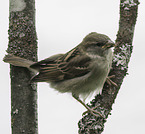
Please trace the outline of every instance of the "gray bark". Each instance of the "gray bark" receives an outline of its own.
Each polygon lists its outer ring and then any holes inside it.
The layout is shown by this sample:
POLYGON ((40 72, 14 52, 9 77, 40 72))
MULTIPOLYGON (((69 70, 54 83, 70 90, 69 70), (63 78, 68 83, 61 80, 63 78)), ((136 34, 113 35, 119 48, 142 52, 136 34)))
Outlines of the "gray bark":
MULTIPOLYGON (((28 134, 37 134, 38 132, 37 102, 37 85, 35 84, 29 84, 29 81, 32 75, 32 74, 28 69, 20 67, 12 66, 11 64, 10 68, 11 86, 11 121, 12 133, 15 134, 19 134, 23 133, 28 134)), ((7 52, 14 55, 34 61, 37 61, 37 38, 35 28, 35 0, 10 0, 10 5, 9 26, 9 42, 7 52)))
POLYGON ((124 78, 127 74, 128 67, 128 63, 129 63, 133 47, 132 44, 135 26, 137 17, 138 7, 139 3, 138 0, 121 0, 120 3, 120 14, 119 29, 117 34, 116 45, 115 49, 114 50, 114 55, 112 69, 109 75, 116 75, 114 76, 116 77, 111 79, 119 86, 116 87, 112 85, 110 86, 106 83, 105 83, 102 94, 95 97, 95 98, 91 103, 90 107, 92 108, 99 105, 100 106, 96 109, 104 116, 104 119, 100 117, 96 118, 90 114, 89 114, 85 116, 80 120, 78 124, 79 128, 79 134, 100 134, 103 132, 104 128, 104 124, 110 113, 112 109, 112 106, 114 102, 116 97, 124 78))

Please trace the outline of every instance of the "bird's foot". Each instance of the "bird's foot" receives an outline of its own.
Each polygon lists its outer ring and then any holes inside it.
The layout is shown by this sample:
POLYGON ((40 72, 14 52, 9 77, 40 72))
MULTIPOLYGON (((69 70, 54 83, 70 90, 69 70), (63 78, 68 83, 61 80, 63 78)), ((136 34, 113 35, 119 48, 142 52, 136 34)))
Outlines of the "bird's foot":
POLYGON ((114 75, 110 75, 112 76, 108 76, 106 80, 106 81, 110 86, 113 85, 116 87, 118 86, 116 83, 111 80, 111 78, 114 78, 116 76, 114 75))
POLYGON ((86 105, 87 111, 86 111, 81 115, 86 115, 84 114, 89 113, 96 117, 98 117, 98 115, 103 118, 104 118, 102 114, 94 109, 98 108, 98 106, 95 107, 91 109, 91 108, 86 105))
POLYGON ((74 94, 71 95, 84 106, 87 110, 88 111, 86 111, 81 115, 85 115, 87 113, 91 113, 93 116, 98 117, 98 115, 102 117, 103 118, 104 118, 102 114, 94 109, 98 108, 98 106, 97 106, 93 108, 92 109, 83 102, 79 97, 74 94))

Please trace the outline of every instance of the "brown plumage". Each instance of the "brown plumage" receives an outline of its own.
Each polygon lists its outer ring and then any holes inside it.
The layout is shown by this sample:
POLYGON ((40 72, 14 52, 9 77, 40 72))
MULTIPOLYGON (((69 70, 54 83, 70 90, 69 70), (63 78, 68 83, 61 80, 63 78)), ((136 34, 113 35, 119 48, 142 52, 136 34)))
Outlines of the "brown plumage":
POLYGON ((115 45, 108 36, 101 34, 93 32, 86 36, 80 44, 73 49, 68 52, 64 54, 58 54, 50 57, 41 61, 37 62, 30 61, 10 54, 5 56, 4 61, 16 66, 26 67, 31 70, 38 73, 33 77, 31 78, 31 82, 46 82, 50 83, 50 86, 58 91, 62 93, 68 92, 72 93, 72 96, 77 100, 84 106, 86 107, 91 114, 95 115, 95 114, 94 110, 92 110, 87 106, 86 106, 84 102, 80 100, 80 96, 81 97, 85 100, 86 98, 94 93, 96 94, 101 92, 102 89, 107 77, 111 67, 112 61, 112 51, 113 50, 109 49, 115 45))

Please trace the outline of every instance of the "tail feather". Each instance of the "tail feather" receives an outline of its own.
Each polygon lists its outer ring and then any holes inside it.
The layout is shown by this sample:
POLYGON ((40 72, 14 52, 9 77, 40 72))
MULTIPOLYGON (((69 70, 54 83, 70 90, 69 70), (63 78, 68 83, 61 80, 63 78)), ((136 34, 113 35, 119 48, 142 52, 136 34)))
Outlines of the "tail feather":
POLYGON ((35 62, 22 58, 21 58, 17 56, 11 55, 13 54, 9 54, 5 56, 3 60, 5 62, 15 66, 25 67, 29 69, 30 69, 30 66, 35 63, 35 62))

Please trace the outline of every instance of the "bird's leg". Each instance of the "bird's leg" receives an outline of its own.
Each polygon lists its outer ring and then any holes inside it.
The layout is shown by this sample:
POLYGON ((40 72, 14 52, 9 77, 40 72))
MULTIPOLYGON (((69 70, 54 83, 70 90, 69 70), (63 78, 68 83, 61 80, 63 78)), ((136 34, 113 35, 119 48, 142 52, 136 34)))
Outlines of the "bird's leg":
POLYGON ((87 110, 87 111, 83 113, 83 115, 89 112, 90 113, 96 117, 99 117, 95 114, 97 114, 103 118, 103 117, 99 111, 98 113, 95 109, 99 106, 96 106, 96 107, 92 109, 85 104, 79 97, 74 94, 72 94, 73 97, 84 106, 87 110))
POLYGON ((117 87, 117 84, 110 79, 115 77, 115 75, 112 75, 107 77, 106 81, 110 86, 113 85, 117 87))

